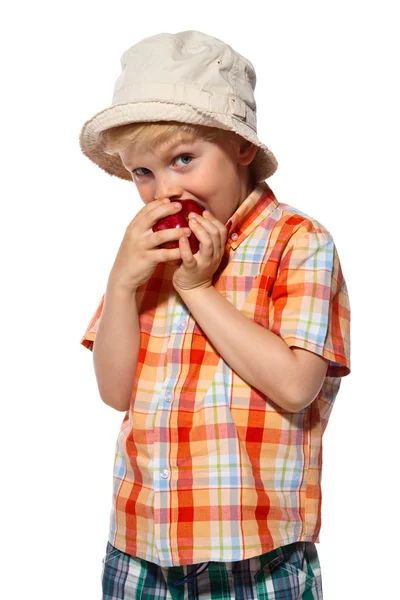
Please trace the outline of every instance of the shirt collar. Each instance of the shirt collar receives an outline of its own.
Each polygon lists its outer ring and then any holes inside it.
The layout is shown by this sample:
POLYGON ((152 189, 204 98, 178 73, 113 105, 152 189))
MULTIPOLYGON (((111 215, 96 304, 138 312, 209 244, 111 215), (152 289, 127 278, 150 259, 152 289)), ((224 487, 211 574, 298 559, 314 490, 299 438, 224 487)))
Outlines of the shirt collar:
POLYGON ((249 196, 247 197, 230 218, 226 224, 228 234, 226 244, 234 250, 240 245, 243 241, 279 204, 273 192, 266 182, 260 182, 255 187, 249 196))

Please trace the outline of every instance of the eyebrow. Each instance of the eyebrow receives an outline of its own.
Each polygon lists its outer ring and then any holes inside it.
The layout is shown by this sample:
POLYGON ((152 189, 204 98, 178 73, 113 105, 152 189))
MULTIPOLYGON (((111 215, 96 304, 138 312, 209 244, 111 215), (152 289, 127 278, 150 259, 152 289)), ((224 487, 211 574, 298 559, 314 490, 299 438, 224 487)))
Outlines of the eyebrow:
POLYGON ((194 137, 186 135, 187 136, 183 135, 179 140, 173 140, 169 143, 162 144, 158 146, 161 150, 161 147, 164 151, 166 153, 170 152, 173 149, 184 143, 192 143, 196 141, 194 137))

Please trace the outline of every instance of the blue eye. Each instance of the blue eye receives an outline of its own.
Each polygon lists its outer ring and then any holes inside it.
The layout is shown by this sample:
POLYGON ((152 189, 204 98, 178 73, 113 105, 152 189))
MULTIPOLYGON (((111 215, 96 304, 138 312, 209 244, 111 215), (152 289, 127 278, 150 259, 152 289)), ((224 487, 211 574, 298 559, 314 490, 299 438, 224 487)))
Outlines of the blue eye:
POLYGON ((143 170, 143 169, 147 171, 149 171, 148 169, 142 168, 137 168, 132 171, 132 173, 138 176, 142 176, 147 174, 148 173, 142 174, 144 173, 138 173, 138 171, 143 170))
MULTIPOLYGON (((149 172, 152 172, 145 168, 137 168, 132 171, 132 173, 138 177, 146 176, 149 172), (139 173, 139 171, 143 171, 143 170, 148 172, 146 173, 139 173)), ((189 159, 189 162, 183 162, 183 165, 187 165, 191 162, 193 157, 191 155, 187 154, 182 154, 178 156, 173 160, 184 159, 189 159)))
MULTIPOLYGON (((181 158, 189 158, 191 162, 192 158, 193 157, 187 154, 183 154, 177 157, 178 159, 181 158)), ((188 163, 184 163, 185 165, 190 164, 190 162, 188 163)))

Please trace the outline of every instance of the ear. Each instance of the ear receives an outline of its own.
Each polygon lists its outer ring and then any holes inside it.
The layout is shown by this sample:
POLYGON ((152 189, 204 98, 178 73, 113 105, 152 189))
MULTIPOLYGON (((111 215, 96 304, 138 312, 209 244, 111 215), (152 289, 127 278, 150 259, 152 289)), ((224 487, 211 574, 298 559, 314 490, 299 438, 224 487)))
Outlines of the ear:
POLYGON ((252 143, 246 140, 243 140, 240 145, 238 152, 238 162, 242 165, 249 165, 254 158, 258 150, 258 147, 252 143))

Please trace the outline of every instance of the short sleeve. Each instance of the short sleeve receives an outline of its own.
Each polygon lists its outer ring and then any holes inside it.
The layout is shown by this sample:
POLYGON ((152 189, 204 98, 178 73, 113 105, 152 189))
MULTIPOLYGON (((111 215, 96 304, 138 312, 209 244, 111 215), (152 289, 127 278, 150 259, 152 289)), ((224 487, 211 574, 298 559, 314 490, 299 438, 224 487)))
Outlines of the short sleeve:
POLYGON ((98 325, 103 308, 105 294, 103 294, 99 304, 88 325, 83 337, 81 338, 80 343, 81 344, 90 350, 93 350, 93 345, 98 326, 98 325))
POLYGON ((350 355, 350 306, 347 288, 342 271, 337 250, 331 235, 328 231, 308 231, 304 228, 299 228, 290 238, 282 254, 274 283, 271 291, 269 307, 269 327, 272 332, 280 336, 290 347, 295 346, 309 350, 329 360, 327 376, 334 377, 343 377, 351 372, 350 355))

